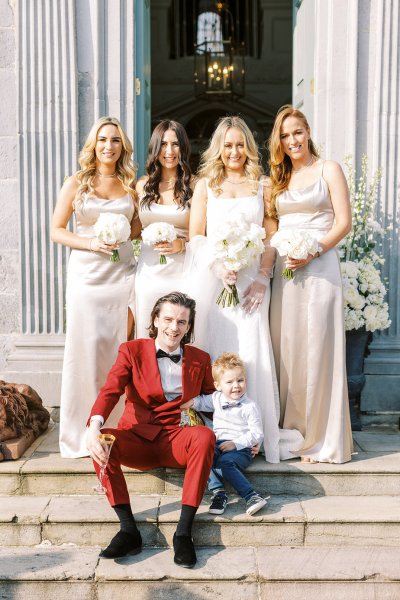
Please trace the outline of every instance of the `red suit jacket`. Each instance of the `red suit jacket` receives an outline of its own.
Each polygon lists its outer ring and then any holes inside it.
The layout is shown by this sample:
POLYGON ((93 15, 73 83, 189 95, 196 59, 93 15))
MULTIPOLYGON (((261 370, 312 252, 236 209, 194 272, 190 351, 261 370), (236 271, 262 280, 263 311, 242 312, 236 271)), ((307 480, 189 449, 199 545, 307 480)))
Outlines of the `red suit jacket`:
POLYGON ((215 390, 212 376, 210 358, 206 352, 192 346, 185 345, 183 350, 182 371, 182 395, 171 401, 166 400, 162 387, 160 374, 156 357, 155 341, 151 339, 139 339, 121 344, 116 361, 109 373, 105 384, 102 388, 92 408, 88 423, 92 415, 101 415, 106 420, 122 394, 126 392, 125 410, 118 424, 119 429, 131 429, 138 435, 149 440, 154 440, 162 428, 179 426, 181 412, 180 405, 200 394, 210 394, 215 390))

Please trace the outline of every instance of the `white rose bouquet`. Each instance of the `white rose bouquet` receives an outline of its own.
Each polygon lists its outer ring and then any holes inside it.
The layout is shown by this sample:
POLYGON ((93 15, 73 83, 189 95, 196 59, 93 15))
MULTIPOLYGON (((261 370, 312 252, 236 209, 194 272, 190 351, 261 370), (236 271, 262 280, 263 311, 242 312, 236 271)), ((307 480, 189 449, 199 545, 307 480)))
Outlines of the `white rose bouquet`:
MULTIPOLYGON (((271 246, 276 248, 280 256, 285 256, 296 259, 306 259, 309 254, 315 254, 318 250, 318 241, 305 231, 301 231, 292 229, 282 229, 274 234, 270 242, 271 246)), ((288 280, 292 280, 294 275, 293 270, 286 267, 282 272, 281 276, 288 280)))
MULTIPOLYGON (((144 244, 150 245, 154 245, 161 242, 167 242, 171 243, 177 238, 176 231, 173 225, 165 222, 157 222, 149 225, 143 229, 142 234, 142 240, 144 244)), ((166 259, 165 255, 160 255, 160 264, 166 264, 166 259)))
POLYGON ((375 219, 374 215, 379 185, 382 174, 380 168, 376 171, 370 184, 367 183, 368 163, 368 157, 363 154, 361 164, 361 175, 357 181, 350 157, 346 157, 345 162, 347 168, 352 212, 352 229, 339 246, 344 297, 345 323, 346 330, 355 330, 364 327, 371 332, 388 328, 391 324, 388 311, 388 305, 384 300, 386 289, 380 275, 379 266, 384 264, 384 258, 375 250, 379 247, 378 240, 385 235, 385 230, 375 219))
MULTIPOLYGON (((98 239, 103 242, 110 245, 123 243, 129 239, 131 232, 131 227, 129 222, 125 215, 112 213, 102 213, 99 217, 94 225, 94 231, 98 239)), ((120 261, 119 253, 117 249, 114 249, 110 258, 111 262, 116 262, 120 261)))
MULTIPOLYGON (((221 228, 216 232, 211 241, 211 251, 216 264, 222 264, 226 270, 237 272, 246 267, 250 266, 264 251, 264 244, 265 232, 264 228, 254 223, 248 223, 245 219, 245 215, 239 215, 221 226, 221 228)), ((227 306, 237 306, 240 302, 236 285, 229 285, 231 292, 224 288, 219 295, 216 302, 224 307, 227 306)))

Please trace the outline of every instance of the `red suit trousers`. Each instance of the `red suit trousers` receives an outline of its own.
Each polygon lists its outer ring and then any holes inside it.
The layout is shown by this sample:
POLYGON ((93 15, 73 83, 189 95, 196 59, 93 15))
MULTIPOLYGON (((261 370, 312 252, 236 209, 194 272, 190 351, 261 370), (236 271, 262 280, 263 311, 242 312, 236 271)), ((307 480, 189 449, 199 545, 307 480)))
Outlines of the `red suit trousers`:
MULTIPOLYGON (((215 441, 214 433, 205 426, 195 426, 193 427, 169 427, 162 430, 153 441, 148 440, 141 437, 130 430, 123 430, 108 428, 102 429, 102 433, 111 433, 116 437, 104 475, 103 484, 106 489, 106 494, 111 506, 130 503, 129 495, 124 475, 120 466, 125 466, 144 471, 161 467, 186 469, 183 486, 182 503, 194 507, 198 507, 203 497, 213 460, 215 441)), ((98 476, 100 465, 93 461, 98 476)))

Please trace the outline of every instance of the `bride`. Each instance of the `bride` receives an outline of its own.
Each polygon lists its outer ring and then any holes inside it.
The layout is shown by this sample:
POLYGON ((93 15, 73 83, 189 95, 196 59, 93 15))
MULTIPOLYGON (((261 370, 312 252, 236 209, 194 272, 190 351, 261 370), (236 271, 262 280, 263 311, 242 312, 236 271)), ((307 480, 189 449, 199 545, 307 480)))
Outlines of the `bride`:
MULTIPOLYGON (((267 216, 266 200, 258 151, 253 135, 244 121, 240 117, 234 116, 221 119, 202 158, 199 171, 199 179, 193 195, 189 231, 191 251, 197 258, 196 272, 192 293, 201 308, 200 320, 205 326, 196 328, 196 344, 208 351, 214 360, 225 351, 237 352, 245 363, 248 377, 248 393, 258 404, 262 413, 264 432, 264 451, 266 461, 276 463, 280 461, 279 399, 269 330, 268 317, 270 297, 270 281, 275 255, 267 242, 276 230, 276 221, 267 216), (231 219, 239 216, 249 222, 264 226, 267 235, 264 252, 259 261, 237 273, 226 270, 215 262, 200 276, 201 266, 206 262, 204 236, 211 240, 220 227, 231 219), (237 288, 240 301, 238 306, 222 307, 215 302, 220 289, 235 284, 237 288), (204 307, 204 290, 207 290, 208 306, 204 307)), ((281 445, 281 458, 291 457, 287 449, 281 445)), ((293 440, 291 448, 299 441, 293 440)))

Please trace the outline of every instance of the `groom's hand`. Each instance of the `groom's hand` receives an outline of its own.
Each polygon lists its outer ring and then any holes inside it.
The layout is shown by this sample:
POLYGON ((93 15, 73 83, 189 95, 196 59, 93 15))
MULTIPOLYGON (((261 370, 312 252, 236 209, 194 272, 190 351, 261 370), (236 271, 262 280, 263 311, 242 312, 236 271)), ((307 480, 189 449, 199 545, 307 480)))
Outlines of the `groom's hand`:
POLYGON ((107 455, 102 445, 99 440, 100 429, 101 427, 99 421, 92 421, 87 431, 87 437, 86 442, 87 448, 92 459, 96 462, 101 466, 107 463, 107 455))
POLYGON ((190 399, 189 401, 185 402, 185 403, 180 405, 180 408, 183 409, 187 409, 192 408, 192 407, 194 403, 194 399, 190 399))

